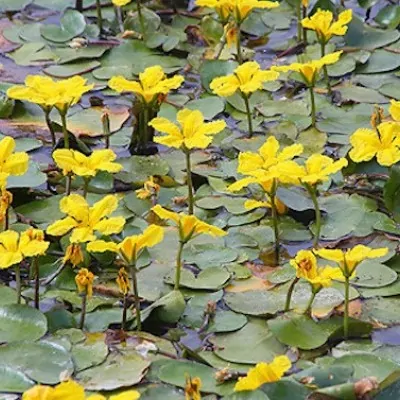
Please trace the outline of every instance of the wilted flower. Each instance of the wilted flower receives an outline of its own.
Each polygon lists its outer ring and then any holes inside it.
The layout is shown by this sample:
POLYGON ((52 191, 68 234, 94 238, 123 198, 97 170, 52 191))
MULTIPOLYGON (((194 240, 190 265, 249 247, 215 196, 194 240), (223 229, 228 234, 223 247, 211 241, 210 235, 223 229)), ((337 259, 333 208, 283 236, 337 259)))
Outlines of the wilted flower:
POLYGON ((93 292, 93 288, 94 274, 91 272, 86 268, 81 268, 75 278, 75 280, 78 290, 79 293, 85 293, 89 298, 92 297, 93 292))
POLYGON ((135 191, 138 198, 143 200, 148 198, 157 197, 160 190, 160 185, 158 184, 153 176, 151 176, 148 180, 144 182, 144 187, 135 191))
POLYGON ((117 284, 120 292, 125 296, 129 293, 130 288, 129 277, 127 272, 125 268, 123 268, 123 267, 119 269, 117 278, 116 279, 117 284))
POLYGON ((74 268, 76 267, 84 261, 84 256, 82 250, 81 245, 76 243, 73 243, 67 246, 65 254, 63 258, 63 264, 70 262, 74 268))

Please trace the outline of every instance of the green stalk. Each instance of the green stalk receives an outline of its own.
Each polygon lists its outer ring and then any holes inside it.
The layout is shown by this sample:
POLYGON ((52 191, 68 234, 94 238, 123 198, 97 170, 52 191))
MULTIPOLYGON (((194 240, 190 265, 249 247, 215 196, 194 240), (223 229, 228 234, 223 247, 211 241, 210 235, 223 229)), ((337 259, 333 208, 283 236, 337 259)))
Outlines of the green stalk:
MULTIPOLYGON (((323 66, 324 76, 329 96, 330 95, 332 94, 332 89, 330 83, 327 67, 326 65, 323 66)), ((322 39, 320 43, 321 45, 321 58, 325 56, 325 48, 326 44, 322 39)))
POLYGON ((125 294, 124 293, 123 300, 123 311, 122 318, 121 329, 124 331, 126 327, 127 313, 127 297, 129 297, 125 294))
POLYGON ((32 265, 34 269, 35 279, 34 298, 34 305, 36 309, 39 309, 39 290, 40 286, 39 275, 39 262, 38 257, 34 257, 32 263, 32 265))
POLYGON ((102 15, 101 4, 101 0, 96 0, 96 9, 97 19, 97 23, 99 30, 100 34, 102 33, 103 29, 103 22, 102 15))
POLYGON ((66 178, 66 182, 65 195, 68 196, 71 194, 72 184, 72 177, 71 175, 67 175, 66 178))
POLYGON ((178 255, 177 253, 176 263, 175 280, 174 290, 178 290, 179 292, 180 282, 181 273, 182 265, 182 254, 185 243, 181 241, 179 243, 178 255))
POLYGON ((9 208, 8 206, 5 212, 4 221, 4 231, 8 230, 9 228, 9 208))
POLYGON ((316 112, 315 97, 313 89, 313 86, 309 86, 310 95, 311 105, 311 109, 312 127, 316 128, 315 127, 316 125, 316 112))
POLYGON ((187 183, 188 189, 188 213, 189 215, 193 215, 194 211, 194 203, 193 186, 191 169, 190 150, 188 149, 184 149, 185 156, 186 160, 187 183))
POLYGON ((141 331, 141 316, 140 303, 140 299, 138 289, 137 273, 136 266, 136 260, 134 260, 132 265, 130 265, 130 269, 132 281, 132 286, 134 298, 134 302, 136 315, 136 327, 137 331, 141 331))
POLYGON ((295 286, 298 282, 300 278, 296 277, 295 277, 291 283, 291 284, 288 290, 286 300, 285 307, 284 311, 286 312, 290 310, 291 300, 292 296, 295 286))
POLYGON ((313 289, 312 290, 312 294, 306 308, 305 313, 311 315, 312 307, 312 305, 314 301, 315 297, 317 293, 318 292, 313 289))
POLYGON ((69 140, 69 136, 67 127, 67 123, 66 116, 67 112, 65 111, 66 112, 62 111, 64 112, 60 112, 62 124, 62 130, 64 138, 64 147, 67 149, 71 148, 70 147, 69 140))
POLYGON ((241 45, 241 24, 237 23, 237 43, 236 41, 237 49, 237 60, 239 64, 242 64, 243 62, 242 52, 241 45))
POLYGON ((249 100, 249 96, 242 94, 242 96, 244 100, 248 121, 249 137, 252 137, 253 133, 252 117, 249 100))
POLYGON ((103 134, 105 138, 105 145, 106 149, 109 149, 110 147, 110 122, 108 114, 106 110, 102 115, 101 119, 102 123, 103 130, 103 134))
POLYGON ((142 37, 145 42, 146 39, 145 28, 144 19, 143 15, 142 8, 141 0, 137 0, 137 9, 139 20, 141 27, 142 33, 142 37))
POLYGON ((280 245, 279 222, 279 217, 277 208, 275 202, 276 198, 276 194, 277 184, 275 179, 274 181, 272 187, 271 193, 269 195, 271 204, 272 218, 274 234, 275 244, 274 255, 275 253, 275 265, 277 266, 279 265, 280 245))
POLYGON ((56 137, 55 132, 53 128, 51 118, 50 120, 50 115, 51 109, 47 108, 44 108, 45 118, 46 124, 49 130, 51 136, 52 146, 54 148, 56 144, 56 137))
POLYGON ((301 0, 297 0, 296 8, 297 24, 297 38, 298 42, 301 42, 302 40, 302 34, 301 15, 301 9, 302 5, 301 4, 301 0))
POLYGON ((83 329, 85 321, 86 312, 87 304, 87 288, 85 288, 85 292, 81 293, 82 300, 81 305, 81 314, 80 318, 79 329, 83 329))
MULTIPOLYGON (((303 37, 303 41, 307 46, 307 29, 305 28, 302 29, 303 37)), ((302 9, 302 17, 303 19, 307 18, 307 7, 303 6, 302 9)))
POLYGON ((83 0, 76 0, 75 5, 75 9, 80 12, 84 11, 83 10, 83 0))
POLYGON ((21 295, 22 289, 21 284, 21 280, 20 265, 18 264, 16 265, 15 266, 15 274, 16 284, 17 300, 17 304, 21 304, 21 295))
POLYGON ((87 197, 89 185, 91 180, 89 176, 89 178, 87 177, 82 178, 84 179, 84 181, 83 196, 86 200, 87 197))
POLYGON ((349 291, 350 287, 349 276, 345 276, 345 295, 344 314, 344 321, 343 325, 344 335, 344 339, 348 339, 349 331, 349 291))
POLYGON ((310 196, 314 206, 315 212, 315 231, 313 244, 314 248, 318 247, 319 241, 320 240, 321 224, 322 220, 321 219, 321 212, 318 201, 316 188, 315 188, 308 184, 304 185, 310 196))
POLYGON ((143 148, 147 148, 146 147, 149 141, 149 124, 148 126, 149 120, 149 106, 146 104, 145 104, 143 112, 143 124, 144 128, 143 129, 143 135, 142 140, 143 148))

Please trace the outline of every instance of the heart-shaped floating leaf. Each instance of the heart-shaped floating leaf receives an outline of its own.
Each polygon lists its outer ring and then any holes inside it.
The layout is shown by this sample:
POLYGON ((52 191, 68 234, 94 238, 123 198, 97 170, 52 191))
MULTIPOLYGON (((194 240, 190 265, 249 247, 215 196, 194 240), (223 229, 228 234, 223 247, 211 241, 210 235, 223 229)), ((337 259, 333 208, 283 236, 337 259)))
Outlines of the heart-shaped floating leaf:
POLYGON ((25 305, 11 304, 0 306, 0 342, 7 343, 21 341, 35 341, 43 336, 47 330, 47 320, 43 313, 31 307, 25 305))
POLYGON ((274 336, 267 326, 266 321, 259 319, 251 319, 240 331, 224 334, 218 334, 210 339, 216 347, 215 354, 219 357, 227 361, 251 364, 261 362, 270 362, 277 355, 285 354, 285 348, 274 336))
MULTIPOLYGON (((181 276, 180 285, 187 288, 203 290, 218 290, 224 286, 230 278, 230 274, 224 269, 220 267, 210 267, 201 272, 196 276, 190 271, 184 268, 181 272, 181 276)), ((175 280, 174 272, 165 278, 167 283, 174 284, 175 280)))
POLYGON ((398 276, 396 272, 392 269, 388 267, 383 264, 376 262, 372 260, 367 260, 358 265, 356 272, 356 277, 350 282, 356 286, 374 288, 384 287, 396 281, 398 276))
POLYGON ((149 366, 150 362, 144 359, 135 352, 117 352, 109 355, 106 361, 102 364, 92 368, 82 371, 76 375, 76 380, 86 388, 84 389, 95 391, 106 390, 108 391, 127 386, 132 386, 140 382, 144 375, 146 370, 149 366))
POLYGON ((27 342, 13 343, 0 347, 0 364, 20 371, 24 373, 30 378, 40 383, 52 385, 60 382, 60 376, 62 373, 67 374, 72 374, 74 368, 71 356, 67 350, 59 344, 43 341, 33 343, 27 342))
POLYGON ((1 378, 0 383, 0 392, 19 393, 23 392, 27 390, 32 386, 33 386, 35 382, 27 377, 24 373, 15 369, 2 365, 0 365, 0 374, 1 378))
POLYGON ((232 392, 233 390, 233 383, 227 383, 219 385, 215 379, 215 374, 216 370, 207 366, 189 361, 168 360, 160 369, 158 373, 158 376, 161 381, 183 388, 185 387, 185 377, 188 375, 192 377, 200 377, 202 384, 200 390, 209 393, 215 393, 222 396, 232 392))
POLYGON ((60 21, 60 26, 51 24, 41 26, 41 33, 44 38, 50 41, 58 43, 62 43, 66 42, 83 33, 86 27, 86 23, 85 19, 83 15, 77 11, 72 9, 67 9, 63 15, 60 21))
POLYGON ((326 343, 329 337, 329 333, 318 324, 310 318, 304 315, 298 315, 289 313, 268 321, 268 326, 271 331, 277 338, 281 342, 287 345, 305 350, 309 350, 317 348, 326 343))

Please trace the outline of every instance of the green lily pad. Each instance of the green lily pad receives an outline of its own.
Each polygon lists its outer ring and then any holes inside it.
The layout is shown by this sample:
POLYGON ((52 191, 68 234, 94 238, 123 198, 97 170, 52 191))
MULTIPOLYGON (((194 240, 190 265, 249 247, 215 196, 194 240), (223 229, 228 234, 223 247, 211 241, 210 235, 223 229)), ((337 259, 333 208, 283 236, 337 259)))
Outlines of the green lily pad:
POLYGON ((0 365, 0 376, 2 377, 0 383, 0 392, 21 393, 27 390, 35 384, 35 382, 29 378, 23 373, 17 370, 4 365, 0 365))
POLYGON ((274 357, 285 353, 285 347, 279 342, 268 328, 266 322, 261 319, 251 319, 243 328, 238 331, 224 334, 219 334, 209 339, 216 347, 215 354, 219 357, 227 361, 250 364, 254 364, 260 362, 270 362, 274 357))
POLYGON ((21 371, 30 378, 40 383, 52 385, 60 382, 60 374, 71 374, 74 370, 73 363, 70 355, 66 349, 59 344, 43 341, 41 342, 19 342, 11 343, 5 346, 0 347, 0 365, 6 366, 21 371))
POLYGON ((357 268, 356 273, 356 277, 350 282, 356 286, 373 288, 377 288, 387 286, 396 281, 398 276, 396 272, 390 268, 384 265, 372 260, 366 260, 360 264, 357 268))
POLYGON ((397 69, 400 65, 400 61, 398 55, 394 53, 384 50, 377 50, 372 53, 371 57, 369 58, 368 63, 361 67, 357 69, 358 73, 368 74, 384 72, 391 71, 397 69))
POLYGON ((91 71, 99 67, 100 63, 97 61, 82 61, 75 63, 71 64, 59 65, 53 65, 48 67, 43 70, 47 75, 58 78, 68 78, 77 75, 83 74, 91 71))
POLYGON ((238 253, 236 249, 226 248, 224 246, 220 246, 211 244, 198 244, 189 246, 184 250, 183 257, 185 261, 190 264, 195 264, 201 269, 205 269, 232 262, 236 260, 238 256, 238 253))
POLYGON ((108 345, 104 342, 104 338, 100 336, 100 338, 95 337, 94 340, 89 336, 87 340, 83 343, 78 343, 74 345, 71 352, 76 371, 78 372, 85 369, 101 364, 107 358, 108 352, 108 345))
POLYGON ((281 342, 290 346, 305 350, 309 350, 317 348, 326 343, 329 337, 328 332, 310 318, 304 315, 286 314, 267 322, 268 324, 268 328, 276 337, 281 342))
MULTIPOLYGON (((181 286, 193 289, 204 290, 219 290, 228 282, 230 278, 230 274, 224 269, 220 267, 210 267, 202 271, 196 276, 193 273, 186 269, 181 270, 181 275, 180 286, 181 286)), ((172 274, 168 275, 165 279, 167 283, 171 284, 175 284, 175 277, 174 272, 172 274)))
POLYGON ((47 330, 47 321, 45 316, 39 311, 31 307, 25 305, 11 304, 7 304, 0 307, 0 342, 6 342, 31 341, 35 341, 43 336, 47 330))
POLYGON ((85 387, 86 390, 95 391, 99 391, 104 390, 108 391, 134 385, 140 382, 145 374, 145 372, 151 363, 144 359, 135 352, 117 353, 113 353, 108 356, 106 361, 102 364, 80 372, 76 376, 76 380, 85 387))
POLYGON ((201 379, 202 384, 200 390, 209 393, 215 393, 222 396, 233 392, 234 383, 227 383, 220 385, 215 380, 215 374, 216 370, 207 366, 200 364, 188 361, 168 360, 160 369, 158 373, 158 378, 163 382, 183 388, 185 387, 185 376, 198 377, 201 379))
POLYGON ((355 86, 350 86, 339 89, 339 91, 344 101, 345 100, 350 100, 361 103, 366 103, 377 104, 388 103, 389 99, 383 96, 373 89, 355 86))
POLYGON ((72 9, 67 9, 64 13, 60 21, 60 25, 54 25, 50 24, 41 26, 41 33, 44 38, 50 41, 58 43, 62 43, 66 42, 83 33, 86 27, 86 23, 85 19, 83 15, 77 11, 72 9))
POLYGON ((8 286, 2 285, 0 285, 0 306, 12 304, 15 304, 17 301, 17 295, 16 291, 8 286))

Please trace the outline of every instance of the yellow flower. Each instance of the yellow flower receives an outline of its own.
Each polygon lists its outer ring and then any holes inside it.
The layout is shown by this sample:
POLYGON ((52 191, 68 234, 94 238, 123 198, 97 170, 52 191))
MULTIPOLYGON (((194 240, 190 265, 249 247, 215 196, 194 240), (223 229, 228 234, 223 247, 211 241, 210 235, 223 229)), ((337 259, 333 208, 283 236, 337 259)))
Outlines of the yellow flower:
POLYGON ((127 237, 120 243, 108 242, 101 240, 97 240, 92 242, 87 245, 87 250, 90 252, 102 252, 109 251, 118 253, 125 262, 129 265, 133 265, 137 260, 142 252, 145 248, 154 246, 163 240, 164 234, 164 229, 156 225, 151 225, 146 228, 142 234, 127 237))
POLYGON ((238 33, 238 28, 232 21, 224 26, 224 30, 226 39, 227 47, 231 48, 237 45, 237 41, 239 40, 238 33))
POLYGON ((201 395, 200 390, 202 383, 200 378, 198 377, 192 378, 189 376, 186 377, 185 394, 185 400, 201 400, 201 395))
POLYGON ((83 94, 91 90, 94 86, 94 84, 86 85, 87 80, 78 75, 71 78, 55 81, 49 77, 37 75, 28 75, 25 80, 25 86, 19 85, 11 87, 7 91, 7 96, 14 99, 28 101, 39 105, 44 109, 49 109, 56 107, 61 113, 65 113, 69 107, 77 103, 81 98, 83 94))
POLYGON ((219 228, 212 225, 206 223, 200 220, 193 215, 179 214, 168 210, 159 205, 157 205, 152 208, 152 210, 155 214, 162 219, 170 220, 175 223, 179 230, 180 241, 185 243, 197 236, 201 234, 207 234, 215 237, 227 235, 225 231, 219 228))
POLYGON ((219 96, 224 97, 228 97, 232 95, 237 91, 246 96, 250 95, 256 91, 262 89, 264 81, 273 81, 277 79, 279 75, 276 71, 265 71, 261 70, 260 65, 255 61, 250 61, 239 66, 235 69, 233 74, 214 78, 210 85, 212 91, 219 96))
POLYGON ((6 185, 7 178, 10 176, 19 176, 25 174, 28 168, 29 157, 27 153, 21 152, 14 152, 16 146, 15 141, 12 137, 6 136, 0 142, 0 189, 4 189, 6 185))
POLYGON ((344 276, 351 276, 355 270, 356 267, 363 261, 367 259, 379 258, 385 256, 388 252, 388 248, 383 248, 373 249, 367 246, 361 245, 357 245, 353 248, 346 251, 338 249, 326 249, 314 250, 315 254, 322 258, 336 262, 341 270, 344 276))
POLYGON ((32 257, 45 254, 49 246, 49 242, 42 240, 44 239, 43 232, 38 230, 28 229, 20 234, 14 231, 8 230, 0 233, 0 269, 4 269, 19 263, 24 259, 28 257, 32 257))
POLYGON ((333 279, 342 279, 342 271, 338 268, 327 266, 323 267, 319 267, 315 256, 312 251, 304 250, 300 250, 297 254, 295 258, 290 261, 290 265, 296 269, 296 275, 298 278, 302 278, 308 281, 313 286, 313 290, 318 290, 323 287, 327 287, 331 286, 333 279))
POLYGON ((228 187, 229 190, 236 191, 252 183, 257 183, 261 184, 266 192, 269 192, 272 186, 273 180, 277 180, 283 183, 297 183, 299 178, 304 175, 304 169, 295 162, 293 158, 301 154, 304 147, 300 144, 295 144, 287 147, 280 151, 280 145, 276 138, 271 135, 260 148, 257 153, 245 152, 239 154, 239 161, 238 172, 249 177, 240 180, 228 187))
POLYGON ((348 9, 340 13, 337 21, 333 22, 333 15, 331 11, 318 9, 316 13, 309 18, 304 18, 301 22, 303 27, 311 30, 315 31, 319 40, 323 43, 327 43, 333 35, 342 36, 346 34, 348 28, 347 26, 352 19, 352 10, 348 9))
POLYGON ((309 0, 301 0, 303 8, 304 7, 308 7, 309 3, 309 0))
POLYGON ((231 4, 230 0, 196 0, 196 5, 200 7, 207 7, 215 9, 219 17, 223 22, 227 20, 229 18, 231 10, 231 4))
POLYGON ((155 179, 152 175, 148 180, 144 182, 144 187, 141 189, 136 190, 136 194, 138 198, 143 200, 146 199, 153 197, 157 197, 160 190, 160 185, 156 183, 155 179))
POLYGON ((60 210, 69 216, 52 224, 48 227, 46 232, 50 235, 55 236, 62 236, 71 231, 70 243, 80 243, 92 241, 96 239, 94 232, 97 231, 105 235, 120 233, 124 226, 126 220, 122 217, 114 217, 106 218, 117 209, 118 203, 117 197, 113 195, 108 195, 90 207, 84 198, 77 194, 72 194, 60 200, 60 210))
POLYGON ((304 171, 305 169, 305 175, 300 178, 301 182, 312 186, 327 181, 329 176, 336 173, 348 165, 347 159, 343 158, 336 161, 327 156, 319 154, 312 154, 306 161, 304 171))
POLYGON ((271 70, 281 72, 295 71, 300 73, 305 83, 309 86, 314 86, 318 73, 325 65, 330 65, 336 63, 339 59, 343 51, 339 51, 332 53, 328 54, 318 60, 313 60, 309 62, 305 63, 294 63, 290 65, 286 66, 275 66, 271 67, 271 70))
POLYGON ((94 177, 98 171, 106 171, 111 173, 115 173, 121 171, 123 167, 119 164, 114 162, 116 155, 112 150, 108 149, 94 150, 90 156, 86 156, 78 151, 67 149, 58 149, 53 152, 53 157, 58 167, 62 169, 65 176, 66 175, 71 172, 78 176, 87 177, 94 177))
POLYGON ((203 114, 200 111, 196 110, 183 109, 178 112, 177 119, 179 126, 171 122, 165 118, 155 118, 148 124, 162 133, 166 133, 168 136, 157 137, 153 138, 155 142, 170 147, 186 149, 198 148, 205 149, 212 141, 212 136, 222 131, 226 126, 225 121, 221 120, 214 121, 209 123, 205 123, 203 114))
POLYGON ((357 163, 370 160, 376 156, 379 164, 383 166, 390 166, 396 163, 400 160, 400 125, 394 122, 384 122, 377 126, 376 130, 364 128, 360 128, 355 131, 350 138, 350 144, 353 146, 349 153, 350 158, 357 163))
POLYGON ((390 102, 389 112, 392 118, 396 121, 400 121, 400 101, 396 101, 392 99, 390 102))
POLYGON ((248 372, 246 377, 240 377, 237 382, 234 389, 236 392, 241 391, 251 391, 255 390, 265 383, 275 382, 280 380, 283 376, 285 372, 291 368, 291 362, 287 356, 277 356, 271 363, 267 363, 263 362, 256 364, 255 368, 250 368, 248 372))
POLYGON ((139 81, 130 81, 122 76, 116 76, 110 79, 108 83, 110 88, 120 93, 123 92, 132 92, 139 96, 147 105, 157 99, 158 95, 162 94, 167 95, 172 89, 176 89, 180 87, 184 80, 183 76, 176 75, 171 78, 167 78, 166 75, 161 66, 156 65, 151 67, 146 68, 143 72, 139 74, 139 81))
POLYGON ((122 7, 130 3, 132 1, 130 0, 112 0, 113 5, 117 7, 122 7))
MULTIPOLYGON (((254 200, 250 199, 252 200, 247 200, 244 204, 245 209, 247 210, 251 210, 257 208, 271 208, 271 202, 269 201, 260 201, 254 200)), ((275 198, 275 205, 279 215, 283 215, 287 212, 287 208, 285 204, 280 201, 279 198, 275 198)))
POLYGON ((233 10, 233 17, 239 24, 243 22, 247 17, 253 9, 270 9, 274 8, 279 7, 279 2, 262 0, 229 0, 233 10))
POLYGON ((71 243, 73 244, 68 245, 65 254, 63 258, 63 264, 65 264, 68 262, 70 262, 74 268, 80 264, 84 261, 84 256, 80 245, 75 243, 71 243))
MULTIPOLYGON (((60 383, 60 384, 54 387, 39 385, 35 386, 23 393, 22 400, 94 400, 107 400, 103 395, 95 394, 85 398, 84 388, 76 382, 70 380, 70 381, 60 383)), ((130 390, 110 397, 109 400, 138 400, 140 397, 140 393, 136 391, 130 390)))
POLYGON ((81 268, 78 273, 75 277, 75 280, 78 290, 79 293, 85 293, 88 297, 92 297, 93 292, 93 288, 94 274, 91 272, 86 268, 81 268))
POLYGON ((119 269, 118 275, 116 279, 116 281, 120 291, 123 295, 127 295, 129 293, 130 287, 129 277, 127 272, 125 268, 124 269, 123 267, 119 269))

